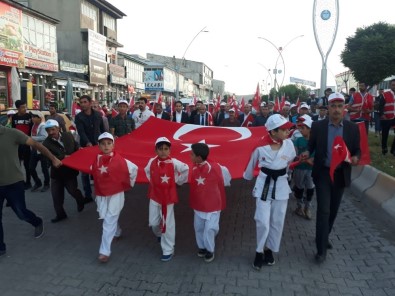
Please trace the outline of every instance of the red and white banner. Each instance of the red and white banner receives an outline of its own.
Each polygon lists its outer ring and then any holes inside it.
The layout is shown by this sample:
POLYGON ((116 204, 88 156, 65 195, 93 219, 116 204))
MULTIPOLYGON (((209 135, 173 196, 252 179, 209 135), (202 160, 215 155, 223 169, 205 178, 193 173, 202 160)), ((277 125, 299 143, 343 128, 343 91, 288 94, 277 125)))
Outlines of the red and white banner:
MULTIPOLYGON (((180 160, 192 166, 190 157, 192 143, 203 142, 210 146, 210 153, 209 158, 227 167, 231 174, 233 179, 242 178, 243 173, 252 153, 255 148, 263 143, 264 139, 268 134, 265 127, 256 127, 252 128, 204 126, 188 124, 182 124, 150 117, 142 126, 131 133, 115 140, 115 150, 122 156, 136 164, 139 168, 137 182, 148 182, 143 169, 147 165, 149 158, 156 156, 154 148, 156 139, 160 137, 167 137, 171 142, 171 156, 180 160)), ((78 170, 89 173, 89 169, 99 151, 98 146, 81 149, 70 156, 62 160, 63 164, 78 170)))

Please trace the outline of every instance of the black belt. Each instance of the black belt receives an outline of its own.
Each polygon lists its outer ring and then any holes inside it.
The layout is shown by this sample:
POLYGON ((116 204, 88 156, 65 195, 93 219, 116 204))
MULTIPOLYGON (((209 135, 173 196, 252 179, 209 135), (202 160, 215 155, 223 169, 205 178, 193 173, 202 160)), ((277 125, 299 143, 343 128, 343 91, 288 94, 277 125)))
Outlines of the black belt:
POLYGON ((281 169, 279 170, 275 170, 269 169, 265 167, 261 167, 261 171, 267 175, 264 185, 261 197, 261 200, 266 201, 269 189, 270 181, 272 178, 274 181, 274 183, 272 193, 272 199, 275 199, 276 184, 278 177, 282 176, 286 174, 286 168, 281 169))

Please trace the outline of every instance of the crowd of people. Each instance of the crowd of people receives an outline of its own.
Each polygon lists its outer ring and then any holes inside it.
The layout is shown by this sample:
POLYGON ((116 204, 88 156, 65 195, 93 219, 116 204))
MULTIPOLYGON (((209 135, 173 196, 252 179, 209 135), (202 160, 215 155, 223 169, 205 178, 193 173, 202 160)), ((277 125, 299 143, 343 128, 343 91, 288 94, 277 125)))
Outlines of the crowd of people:
MULTIPOLYGON (((146 98, 140 98, 131 111, 127 100, 120 100, 117 105, 117 113, 110 116, 87 94, 79 98, 80 111, 75 117, 75 125, 79 136, 78 140, 66 129, 64 119, 57 114, 55 105, 49 105, 50 116, 46 121, 41 111, 26 112, 26 103, 20 100, 15 102, 17 111, 9 115, 9 122, 6 127, 0 126, 0 202, 2 206, 5 199, 17 216, 35 227, 34 236, 39 239, 44 233, 43 220, 25 207, 25 190, 46 192, 50 187, 56 216, 50 221, 56 223, 68 218, 63 207, 65 188, 75 200, 78 213, 83 211, 86 204, 96 200, 99 219, 103 219, 103 231, 98 260, 108 262, 111 252, 111 242, 121 235, 118 219, 124 204, 124 192, 134 186, 138 169, 143 169, 149 181, 149 224, 162 249, 161 261, 170 261, 174 255, 175 233, 174 205, 178 200, 176 186, 190 182, 190 204, 194 212, 194 224, 198 255, 209 263, 215 259, 215 238, 219 230, 219 218, 226 205, 224 186, 230 186, 231 177, 228 168, 208 159, 209 147, 201 142, 191 145, 191 165, 186 164, 170 156, 171 141, 163 135, 154 142, 156 157, 151 158, 145 168, 137 168, 135 164, 119 155, 113 150, 115 139, 131 133, 142 126, 152 116, 174 122, 206 126, 247 127, 265 126, 269 134, 261 145, 254 150, 243 176, 247 181, 255 178, 254 171, 256 167, 260 169, 251 195, 257 200, 255 214, 257 245, 253 267, 258 270, 263 266, 275 264, 274 253, 279 252, 289 195, 292 191, 297 201, 295 214, 311 221, 314 191, 316 191, 316 262, 321 263, 326 260, 327 252, 333 247, 329 239, 345 188, 350 184, 351 166, 358 164, 361 152, 358 126, 354 122, 364 121, 368 128, 372 113, 376 110, 381 118, 383 145, 383 154, 387 153, 387 142, 389 130, 395 123, 395 80, 392 80, 390 91, 381 93, 375 105, 374 99, 366 90, 366 84, 360 83, 360 90, 348 98, 327 88, 324 97, 317 99, 312 95, 307 102, 296 105, 285 101, 277 112, 274 102, 260 103, 259 110, 255 110, 247 103, 240 112, 227 102, 221 102, 218 111, 211 113, 203 102, 199 101, 185 109, 181 101, 174 102, 174 110, 167 111, 162 104, 156 104, 150 109, 146 98), (81 173, 83 193, 78 188, 78 171, 62 165, 61 161, 81 148, 99 145, 100 152, 92 164, 90 173, 81 173), (330 174, 333 144, 337 137, 342 138, 350 153, 350 160, 335 167, 333 180, 330 174), (39 178, 35 168, 40 161, 44 180, 39 178), (22 163, 25 170, 24 175, 20 168, 22 163), (91 186, 92 181, 94 185, 94 193, 91 186)), ((2 224, 0 224, 0 256, 6 253, 2 224)), ((393 142, 390 152, 395 155, 395 147, 393 142)))

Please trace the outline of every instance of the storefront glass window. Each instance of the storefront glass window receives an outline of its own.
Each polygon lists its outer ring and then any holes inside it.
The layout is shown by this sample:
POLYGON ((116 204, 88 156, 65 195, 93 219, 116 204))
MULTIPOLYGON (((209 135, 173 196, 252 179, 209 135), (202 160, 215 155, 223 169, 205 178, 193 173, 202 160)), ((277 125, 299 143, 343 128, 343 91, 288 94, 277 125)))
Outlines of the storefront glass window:
POLYGON ((5 108, 9 107, 8 106, 8 99, 7 80, 6 76, 7 77, 5 72, 0 72, 0 109, 4 107, 5 108))

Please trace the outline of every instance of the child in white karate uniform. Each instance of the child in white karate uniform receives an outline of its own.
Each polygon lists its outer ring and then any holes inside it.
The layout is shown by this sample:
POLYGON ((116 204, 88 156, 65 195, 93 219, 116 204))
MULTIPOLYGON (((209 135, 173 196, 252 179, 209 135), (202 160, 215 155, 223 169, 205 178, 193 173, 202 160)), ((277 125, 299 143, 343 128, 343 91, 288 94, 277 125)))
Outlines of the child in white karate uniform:
POLYGON ((287 139, 289 134, 289 128, 294 125, 279 114, 274 114, 269 117, 265 125, 269 133, 264 139, 264 144, 254 150, 243 176, 246 180, 252 180, 254 176, 254 170, 257 164, 260 170, 253 191, 253 195, 256 199, 256 209, 254 218, 256 222, 257 243, 256 254, 253 267, 259 271, 263 265, 274 265, 275 263, 273 252, 279 252, 280 245, 283 229, 290 189, 287 178, 287 170, 289 163, 293 161, 296 155, 295 149, 291 140, 287 139))

